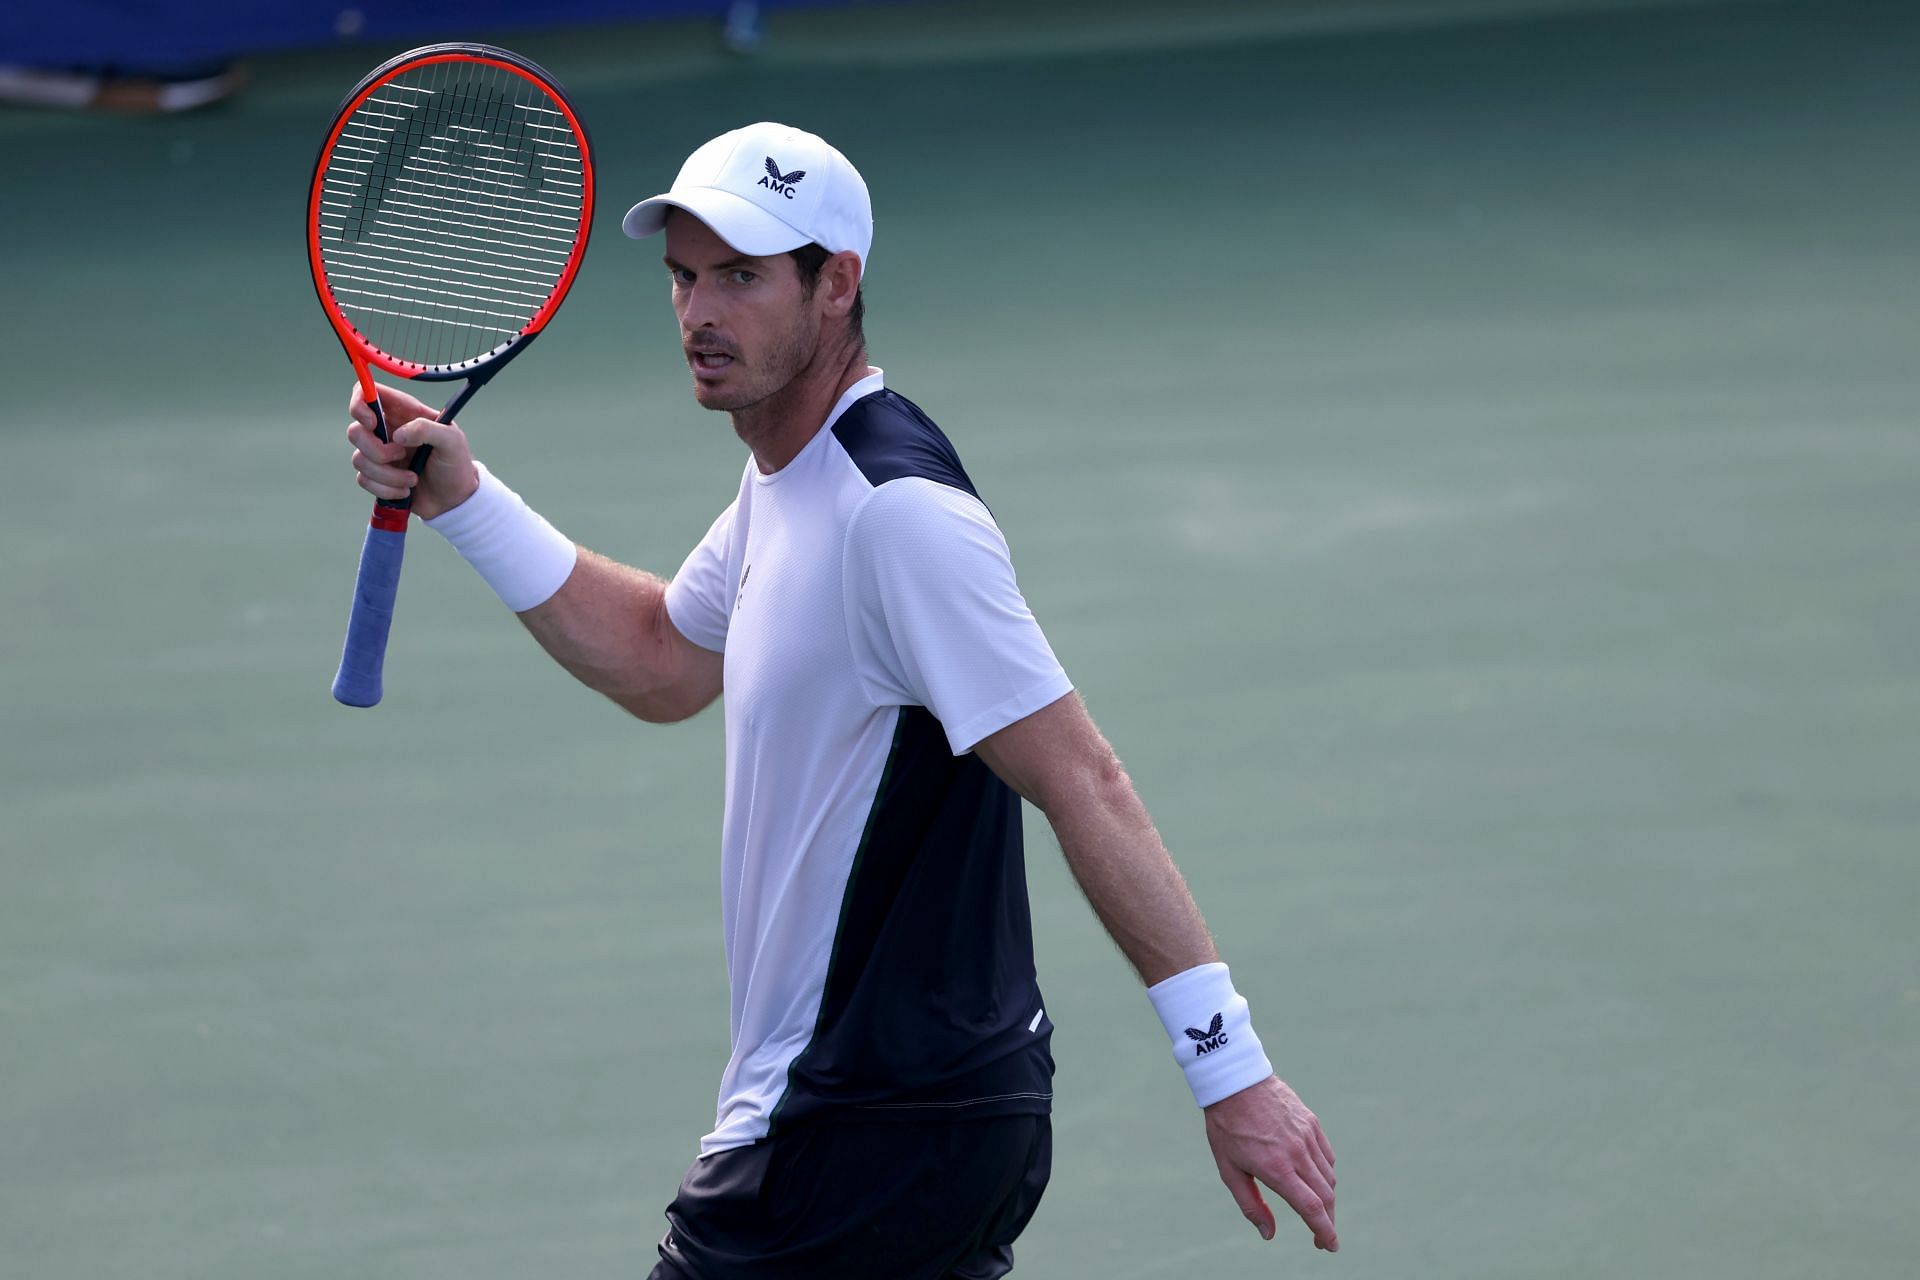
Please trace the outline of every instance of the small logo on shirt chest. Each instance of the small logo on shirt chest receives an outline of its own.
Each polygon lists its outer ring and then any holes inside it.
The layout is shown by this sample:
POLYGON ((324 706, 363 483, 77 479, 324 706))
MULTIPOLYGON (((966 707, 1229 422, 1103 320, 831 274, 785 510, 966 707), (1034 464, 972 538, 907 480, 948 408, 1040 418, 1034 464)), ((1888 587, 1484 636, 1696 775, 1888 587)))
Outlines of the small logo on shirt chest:
POLYGON ((733 611, 738 612, 744 597, 744 590, 751 572, 751 567, 749 563, 743 571, 742 577, 736 593, 736 599, 733 611))

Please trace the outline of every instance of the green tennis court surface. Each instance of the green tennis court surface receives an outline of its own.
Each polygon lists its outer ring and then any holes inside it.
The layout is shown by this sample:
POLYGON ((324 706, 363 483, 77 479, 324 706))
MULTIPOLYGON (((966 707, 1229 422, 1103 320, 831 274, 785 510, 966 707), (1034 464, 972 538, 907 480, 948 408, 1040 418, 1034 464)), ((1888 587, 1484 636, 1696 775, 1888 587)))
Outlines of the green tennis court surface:
MULTIPOLYGON (((735 487, 741 447, 688 396, 656 252, 619 237, 617 217, 712 132, 765 117, 835 139, 873 183, 879 220, 867 300, 876 362, 950 431, 1013 544, 1025 589, 1191 878, 1281 1070, 1321 1114, 1341 1159, 1340 1256, 1314 1255, 1297 1223, 1263 1247, 1222 1190, 1150 1009, 1034 827, 1030 863, 1059 1075, 1057 1174, 1015 1274, 1030 1277, 1901 1277, 1920 1255, 1920 787, 1920 564, 1916 18, 1905 5, 1830 2, 1457 17, 1470 6, 1220 6, 1174 20, 1143 6, 910 8, 787 18, 755 64, 715 55, 697 26, 503 36, 575 89, 599 150, 605 205, 580 285, 547 337, 464 415, 479 452, 569 534, 612 555, 670 572, 735 487)), ((28 1280, 645 1275, 665 1204, 709 1120, 727 1029, 717 906, 720 717, 665 731, 632 723, 568 683, 436 537, 415 533, 382 708, 350 713, 328 698, 367 503, 350 481, 340 427, 350 376, 303 277, 301 200, 326 113, 385 47, 265 61, 230 110, 162 122, 0 114, 7 387, 0 450, 0 1276, 28 1280)))

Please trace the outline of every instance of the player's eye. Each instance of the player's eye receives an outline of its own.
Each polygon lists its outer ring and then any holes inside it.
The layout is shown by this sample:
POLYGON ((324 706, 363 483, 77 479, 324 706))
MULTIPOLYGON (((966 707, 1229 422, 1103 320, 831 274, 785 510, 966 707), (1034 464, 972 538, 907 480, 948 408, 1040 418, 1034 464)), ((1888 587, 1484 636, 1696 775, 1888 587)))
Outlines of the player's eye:
POLYGON ((693 274, 689 268, 670 268, 670 277, 676 285, 691 285, 693 281, 693 274))
POLYGON ((729 274, 734 284, 745 285, 753 283, 758 279, 754 272, 742 269, 738 269, 729 274))

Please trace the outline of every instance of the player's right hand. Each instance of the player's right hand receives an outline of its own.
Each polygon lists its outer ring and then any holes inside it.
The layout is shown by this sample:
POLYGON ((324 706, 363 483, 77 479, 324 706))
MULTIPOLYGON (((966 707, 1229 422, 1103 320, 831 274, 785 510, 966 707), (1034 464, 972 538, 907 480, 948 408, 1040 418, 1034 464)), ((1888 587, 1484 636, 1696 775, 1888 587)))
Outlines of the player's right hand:
POLYGON ((394 499, 411 496, 414 513, 427 520, 465 502, 478 487, 478 476, 465 435, 455 423, 440 423, 435 409, 405 392, 385 386, 378 386, 381 409, 392 439, 383 443, 375 432, 375 416, 356 381, 350 397, 347 436, 355 451, 351 457, 359 486, 377 498, 394 499), (422 444, 434 447, 423 476, 415 476, 408 466, 414 450, 422 444))

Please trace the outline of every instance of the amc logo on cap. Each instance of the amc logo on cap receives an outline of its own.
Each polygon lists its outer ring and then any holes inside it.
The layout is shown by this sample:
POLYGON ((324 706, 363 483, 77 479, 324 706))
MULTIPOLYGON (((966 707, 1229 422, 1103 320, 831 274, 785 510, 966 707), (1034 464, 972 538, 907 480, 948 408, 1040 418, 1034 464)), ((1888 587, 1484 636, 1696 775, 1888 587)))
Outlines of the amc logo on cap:
POLYGON ((796 170, 790 173, 782 173, 779 166, 773 158, 767 156, 764 161, 768 176, 760 178, 757 185, 766 188, 790 200, 794 198, 793 186, 806 176, 806 170, 796 170))

